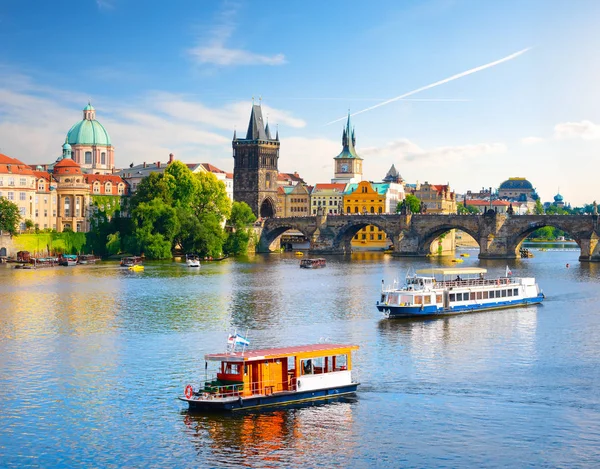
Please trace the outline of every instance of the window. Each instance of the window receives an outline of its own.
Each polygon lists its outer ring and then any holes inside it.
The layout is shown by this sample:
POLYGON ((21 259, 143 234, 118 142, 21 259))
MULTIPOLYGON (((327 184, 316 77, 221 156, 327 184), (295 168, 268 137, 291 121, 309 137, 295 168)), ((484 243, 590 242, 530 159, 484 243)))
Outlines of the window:
POLYGON ((9 177, 8 180, 8 185, 10 186, 14 186, 15 184, 15 179, 13 177, 9 177))
POLYGON ((14 200, 14 192, 8 192, 7 195, 7 199, 10 200, 14 200))
POLYGON ((441 294, 437 294, 436 297, 436 303, 442 303, 442 296, 441 294))
POLYGON ((374 227, 372 224, 370 227, 370 231, 374 231, 374 227))
POLYGON ((355 208, 355 213, 358 213, 359 212, 358 207, 357 205, 355 208))
POLYGON ((351 208, 349 207, 347 207, 347 213, 350 214, 351 212, 351 208))
POLYGON ((374 240, 374 234, 370 234, 370 240, 374 240))
POLYGON ((507 291, 506 290, 502 290, 501 296, 504 297, 508 296, 507 295, 507 291))
POLYGON ((378 234, 378 240, 382 240, 382 234, 378 234))
POLYGON ((366 240, 366 234, 362 234, 362 240, 366 240))
POLYGON ((488 299, 488 291, 484 291, 483 294, 483 299, 488 299))
POLYGON ((27 184, 26 179, 25 177, 21 177, 20 180, 20 186, 26 186, 27 184))
POLYGON ((19 197, 21 201, 25 201, 26 199, 26 193, 24 192, 20 192, 19 197))
POLYGON ((65 197, 64 202, 64 207, 65 215, 66 217, 70 217, 70 199, 69 197, 65 197))
POLYGON ((96 181, 94 184, 93 190, 95 194, 99 194, 100 192, 100 184, 96 181))
POLYGON ((424 298, 424 304, 427 305, 431 304, 431 296, 429 295, 425 295, 424 298))
POLYGON ((301 365, 302 375, 306 375, 313 374, 313 363, 312 359, 309 359, 305 360, 301 360, 301 365))
POLYGON ((470 300, 474 300, 472 301, 476 300, 476 294, 475 292, 471 292, 470 295, 470 300))
POLYGON ((92 152, 88 151, 86 152, 85 153, 85 164, 92 164, 92 152))
POLYGON ((47 217, 48 216, 48 212, 47 209, 44 209, 44 217, 47 217))
POLYGON ((101 154, 101 164, 106 164, 106 154, 107 153, 103 152, 101 154))
POLYGON ((105 193, 109 194, 112 193, 112 186, 110 182, 107 182, 105 186, 105 193))
POLYGON ((21 216, 25 216, 26 214, 26 208, 24 207, 20 207, 20 214, 21 216))
POLYGON ((510 289, 508 290, 507 291, 507 296, 511 297, 513 293, 513 291, 514 290, 510 289))
POLYGON ((450 294, 449 297, 449 301, 452 302, 456 301, 456 295, 454 294, 450 294))
POLYGON ((121 195, 124 193, 124 184, 120 183, 118 186, 118 194, 121 195))
POLYGON ((414 299, 414 304, 419 304, 419 305, 423 304, 423 297, 421 296, 415 296, 414 299))
POLYGON ((514 296, 517 296, 518 294, 518 290, 516 287, 513 292, 514 296))
POLYGON ((477 294, 476 298, 479 300, 483 299, 482 298, 482 292, 477 292, 477 294))

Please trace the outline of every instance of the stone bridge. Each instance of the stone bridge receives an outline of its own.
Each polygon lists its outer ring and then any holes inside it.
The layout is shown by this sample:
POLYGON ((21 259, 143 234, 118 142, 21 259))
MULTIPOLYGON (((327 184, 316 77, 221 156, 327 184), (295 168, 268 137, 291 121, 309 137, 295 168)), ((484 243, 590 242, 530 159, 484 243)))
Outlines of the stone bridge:
POLYGON ((305 217, 279 218, 268 218, 258 230, 259 240, 257 252, 270 252, 277 243, 280 235, 289 230, 299 231, 309 240, 311 254, 345 254, 351 252, 351 242, 355 234, 365 226, 373 225, 384 231, 393 242, 393 254, 397 256, 425 256, 430 252, 431 244, 436 238, 452 229, 457 229, 466 232, 476 240, 480 248, 479 259, 511 259, 518 258, 520 245, 529 234, 541 227, 549 226, 557 228, 568 234, 581 247, 579 261, 600 262, 600 245, 598 241, 600 236, 599 219, 598 215, 510 215, 493 213, 484 215, 386 214, 348 215, 321 215, 305 217))

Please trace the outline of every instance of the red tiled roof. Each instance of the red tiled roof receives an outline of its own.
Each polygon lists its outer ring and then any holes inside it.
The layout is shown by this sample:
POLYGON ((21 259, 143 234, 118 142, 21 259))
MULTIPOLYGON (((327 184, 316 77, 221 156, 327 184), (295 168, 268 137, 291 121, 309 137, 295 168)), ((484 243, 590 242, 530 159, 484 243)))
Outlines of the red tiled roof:
MULTIPOLYGON (((467 200, 467 207, 468 205, 481 206, 489 206, 491 202, 483 200, 474 199, 472 200, 467 200)), ((492 201, 492 206, 508 206, 511 204, 507 201, 501 200, 496 200, 492 201)))
POLYGON ((209 354, 205 355, 205 360, 222 361, 244 361, 263 360, 269 358, 274 358, 299 354, 309 353, 341 349, 351 349, 355 350, 359 348, 357 345, 345 344, 311 344, 309 345, 303 345, 277 348, 250 350, 246 350, 243 352, 223 353, 209 354))
POLYGON ((225 171, 223 171, 215 166, 209 163, 202 163, 202 166, 208 171, 214 173, 225 173, 225 171))
POLYGON ((0 173, 4 174, 9 173, 8 166, 10 166, 10 173, 14 174, 27 175, 33 175, 33 170, 27 165, 19 160, 6 156, 8 155, 0 154, 0 173))
POLYGON ((226 178, 231 179, 233 179, 234 176, 233 173, 226 172, 225 175, 226 173, 226 178))
POLYGON ((280 186, 278 186, 277 190, 278 194, 286 195, 285 194, 285 193, 284 189, 280 186))
POLYGON ((96 181, 103 183, 109 181, 115 184, 124 183, 123 179, 117 175, 107 175, 93 174, 86 175, 87 182, 91 184, 96 181))
POLYGON ((51 179, 51 174, 46 171, 33 171, 33 173, 36 177, 38 179, 44 179, 48 181, 52 180, 51 179))
POLYGON ((346 184, 340 183, 317 183, 314 187, 314 191, 325 190, 331 190, 336 189, 340 192, 343 192, 345 188, 346 184))

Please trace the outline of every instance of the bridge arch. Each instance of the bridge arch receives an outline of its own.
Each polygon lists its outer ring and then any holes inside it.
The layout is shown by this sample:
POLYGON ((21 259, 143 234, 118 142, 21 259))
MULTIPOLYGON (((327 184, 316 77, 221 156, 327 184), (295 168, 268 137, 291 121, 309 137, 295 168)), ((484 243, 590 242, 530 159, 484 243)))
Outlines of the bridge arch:
POLYGON ((418 254, 425 255, 432 253, 432 243, 443 235, 453 230, 459 230, 466 233, 474 239, 480 249, 481 249, 479 236, 481 235, 470 227, 456 223, 447 223, 439 225, 422 235, 418 244, 418 254))
POLYGON ((520 248, 525 239, 532 233, 540 228, 549 227, 559 229, 571 237, 577 244, 581 251, 581 256, 584 255, 582 243, 582 234, 577 232, 569 222, 568 216, 560 216, 563 220, 555 220, 553 216, 552 218, 547 217, 538 221, 530 223, 520 231, 509 238, 507 245, 507 251, 512 255, 513 253, 516 257, 520 257, 520 248))
POLYGON ((290 223, 286 223, 282 224, 279 224, 273 227, 264 227, 261 233, 259 244, 259 252, 270 252, 274 250, 272 246, 277 239, 287 231, 297 231, 299 232, 310 241, 312 236, 304 227, 290 223))
MULTIPOLYGON (((351 221, 344 226, 340 228, 333 242, 333 250, 340 250, 345 253, 352 253, 352 242, 359 233, 362 237, 361 229, 371 226, 378 228, 385 236, 384 240, 388 238, 390 239, 390 244, 393 245, 395 236, 398 234, 391 230, 389 224, 385 223, 385 220, 377 220, 376 218, 372 217, 363 218, 363 216, 354 216, 351 221)), ((370 236, 369 231, 365 234, 370 236)))

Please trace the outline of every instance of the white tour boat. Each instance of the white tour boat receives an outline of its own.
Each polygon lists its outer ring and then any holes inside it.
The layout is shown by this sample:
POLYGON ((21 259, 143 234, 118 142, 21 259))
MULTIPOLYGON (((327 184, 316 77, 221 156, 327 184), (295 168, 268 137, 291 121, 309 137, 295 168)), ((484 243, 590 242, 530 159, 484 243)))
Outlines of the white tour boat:
POLYGON ((546 298, 533 277, 512 277, 508 266, 504 277, 485 278, 486 268, 433 268, 420 270, 407 274, 405 284, 400 287, 395 280, 389 287, 382 283, 381 299, 377 303, 378 310, 385 313, 389 318, 442 315, 506 308, 540 303, 546 298))

